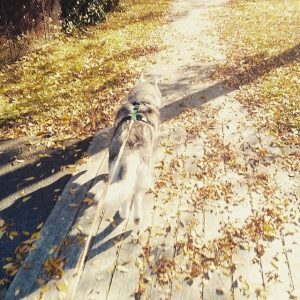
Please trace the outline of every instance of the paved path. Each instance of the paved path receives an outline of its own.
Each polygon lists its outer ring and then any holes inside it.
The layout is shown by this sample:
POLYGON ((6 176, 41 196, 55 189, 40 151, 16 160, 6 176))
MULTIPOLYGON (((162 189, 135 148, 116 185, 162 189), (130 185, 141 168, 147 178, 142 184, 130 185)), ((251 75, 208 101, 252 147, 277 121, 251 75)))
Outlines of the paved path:
POLYGON ((163 27, 164 38, 171 46, 157 56, 157 63, 149 67, 147 76, 160 76, 165 105, 161 109, 163 122, 155 156, 155 185, 145 197, 146 208, 144 216, 140 224, 135 224, 132 217, 122 222, 117 216, 109 220, 102 220, 88 257, 83 274, 80 278, 74 277, 84 238, 90 228, 96 203, 92 205, 91 198, 96 189, 103 188, 107 170, 106 152, 109 130, 98 134, 89 150, 90 160, 80 168, 66 188, 61 199, 56 205, 44 228, 36 250, 28 257, 25 267, 18 274, 7 295, 7 300, 27 295, 27 299, 68 299, 71 288, 76 290, 76 299, 255 299, 259 298, 276 299, 286 299, 299 297, 300 278, 298 254, 300 250, 299 217, 299 163, 296 159, 300 149, 281 148, 272 137, 256 128, 256 121, 234 98, 234 91, 225 90, 221 84, 210 79, 213 68, 224 59, 219 41, 212 33, 215 27, 209 14, 225 3, 219 0, 202 1, 190 0, 179 0, 174 2, 172 9, 173 21, 163 27), (48 274, 45 269, 56 274, 62 273, 60 266, 64 266, 62 279, 46 281, 48 274), (52 261, 52 268, 49 257, 58 259, 52 261), (105 163, 99 168, 103 158, 105 163))

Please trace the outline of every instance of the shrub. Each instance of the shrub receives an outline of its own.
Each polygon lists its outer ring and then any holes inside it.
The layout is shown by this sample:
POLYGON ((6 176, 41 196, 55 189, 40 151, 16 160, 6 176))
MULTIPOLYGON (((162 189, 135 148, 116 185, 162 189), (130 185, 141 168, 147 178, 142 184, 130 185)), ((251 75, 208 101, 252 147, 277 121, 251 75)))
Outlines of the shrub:
POLYGON ((75 27, 81 27, 87 25, 93 25, 104 20, 107 12, 113 9, 119 2, 119 0, 60 0, 61 4, 63 23, 63 28, 67 31, 71 31, 75 27))

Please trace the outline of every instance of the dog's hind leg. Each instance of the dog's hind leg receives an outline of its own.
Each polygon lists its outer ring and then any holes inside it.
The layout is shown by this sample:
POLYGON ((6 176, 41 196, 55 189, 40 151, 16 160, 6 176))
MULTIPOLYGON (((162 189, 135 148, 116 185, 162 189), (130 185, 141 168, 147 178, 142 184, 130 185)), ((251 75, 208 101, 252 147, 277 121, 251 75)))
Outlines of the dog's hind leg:
POLYGON ((146 190, 142 189, 138 191, 137 191, 134 196, 133 198, 134 212, 134 217, 135 221, 139 221, 142 217, 143 215, 143 200, 145 192, 145 191, 146 190))
POLYGON ((125 219, 129 217, 130 206, 131 202, 131 198, 128 199, 124 201, 119 209, 119 214, 122 219, 125 219))
POLYGON ((139 178, 139 179, 136 183, 135 189, 133 197, 133 209, 134 217, 135 221, 139 221, 143 216, 144 212, 143 205, 143 200, 145 193, 146 190, 151 186, 152 180, 151 161, 146 164, 142 165, 138 170, 137 178, 139 178))

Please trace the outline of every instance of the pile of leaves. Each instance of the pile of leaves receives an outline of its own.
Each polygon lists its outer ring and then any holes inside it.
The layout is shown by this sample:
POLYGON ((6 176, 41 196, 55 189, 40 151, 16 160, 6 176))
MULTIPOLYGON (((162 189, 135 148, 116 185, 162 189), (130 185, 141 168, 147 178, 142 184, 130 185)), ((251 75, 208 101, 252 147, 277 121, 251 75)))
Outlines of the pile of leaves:
POLYGON ((285 1, 269 0, 265 1, 261 0, 248 1, 232 0, 223 8, 218 16, 220 40, 226 43, 227 63, 219 68, 216 75, 229 87, 233 89, 238 89, 237 98, 248 107, 250 112, 260 121, 260 125, 279 137, 282 142, 288 144, 299 144, 300 120, 300 50, 299 41, 300 7, 297 1, 289 0, 285 1))
MULTIPOLYGON (((12 225, 7 223, 2 219, 0 219, 0 239, 2 235, 6 235, 9 239, 13 240, 15 237, 20 236, 22 237, 23 241, 15 248, 13 257, 5 257, 5 264, 2 266, 8 276, 5 278, 0 278, 0 287, 10 282, 10 281, 16 274, 21 266, 22 266, 27 254, 35 249, 35 244, 40 238, 40 233, 43 223, 37 224, 35 231, 31 233, 27 231, 18 232, 12 229, 12 225)), ((27 268, 32 268, 28 264, 27 268)))
POLYGON ((120 9, 109 14, 106 22, 100 25, 89 28, 87 32, 75 31, 71 37, 62 34, 53 39, 14 64, 3 67, 0 71, 0 80, 3 84, 0 88, 0 133, 3 138, 15 138, 19 136, 38 136, 55 144, 58 141, 73 138, 83 138, 91 135, 97 130, 111 125, 116 109, 125 98, 128 90, 137 79, 145 63, 150 60, 151 55, 159 50, 161 46, 160 33, 157 26, 165 22, 170 0, 153 1, 135 0, 125 0, 120 5, 120 9))

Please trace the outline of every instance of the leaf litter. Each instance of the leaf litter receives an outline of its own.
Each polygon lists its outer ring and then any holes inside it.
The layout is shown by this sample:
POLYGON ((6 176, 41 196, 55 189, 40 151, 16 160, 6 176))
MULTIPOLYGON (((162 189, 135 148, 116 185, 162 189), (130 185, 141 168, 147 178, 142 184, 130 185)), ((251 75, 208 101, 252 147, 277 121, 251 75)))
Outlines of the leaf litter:
MULTIPOLYGON (((192 282, 198 277, 204 284, 210 281, 212 272, 220 272, 223 276, 231 278, 237 268, 232 256, 241 250, 254 250, 256 255, 253 264, 257 263, 265 254, 266 247, 275 239, 281 239, 284 225, 293 221, 296 216, 291 214, 293 200, 286 201, 278 195, 278 188, 270 173, 260 171, 260 166, 269 165, 269 150, 262 148, 252 148, 252 154, 256 161, 255 166, 251 167, 246 164, 241 164, 241 158, 246 159, 242 152, 237 153, 230 145, 224 145, 222 138, 214 129, 216 125, 213 117, 218 111, 212 112, 207 106, 200 112, 192 109, 186 110, 173 120, 167 122, 168 130, 172 131, 179 127, 187 132, 184 143, 187 146, 200 136, 205 140, 205 148, 203 154, 196 155, 185 153, 169 160, 165 159, 156 164, 156 168, 159 172, 155 185, 155 189, 150 192, 158 198, 157 189, 160 193, 160 202, 159 207, 163 210, 171 201, 178 201, 178 196, 193 205, 191 210, 182 209, 182 213, 190 211, 192 218, 189 223, 183 223, 179 216, 177 225, 185 233, 176 240, 173 257, 163 251, 159 257, 153 256, 154 251, 149 243, 143 246, 143 251, 140 255, 142 262, 136 265, 140 271, 139 286, 135 294, 135 299, 143 299, 149 296, 149 286, 159 285, 166 291, 171 283, 178 285, 178 290, 182 290, 182 282, 192 282), (203 239, 203 233, 198 231, 200 215, 209 207, 219 207, 220 203, 224 203, 228 206, 240 205, 252 199, 238 198, 234 190, 234 183, 228 178, 221 182, 218 173, 225 167, 226 172, 234 172, 245 178, 247 182, 246 186, 249 191, 258 192, 262 195, 262 203, 241 223, 236 223, 229 221, 221 224, 218 237, 207 241, 203 239), (188 163, 190 159, 197 168, 191 169, 188 163), (176 178, 185 178, 178 182, 176 178)), ((245 295, 249 295, 252 287, 245 278, 240 277, 240 284, 236 287, 242 290, 245 295)), ((279 277, 276 261, 273 261, 274 272, 267 275, 268 281, 277 282, 279 277)), ((172 155, 177 143, 171 143, 163 141, 162 146, 169 150, 165 153, 172 155)), ((267 292, 263 286, 253 291, 259 298, 265 298, 267 292)), ((281 155, 275 159, 281 165, 285 163, 286 157, 281 155)), ((169 223, 165 222, 162 232, 170 232, 169 223)), ((219 292, 224 295, 225 291, 220 287, 219 292)), ((156 231, 151 229, 153 235, 156 231)))
POLYGON ((300 9, 297 1, 290 0, 286 1, 264 1, 256 0, 247 2, 238 0, 228 1, 226 6, 221 8, 215 16, 218 20, 218 33, 220 40, 225 42, 227 62, 216 70, 215 77, 219 79, 223 79, 225 84, 230 88, 237 89, 236 97, 248 110, 257 121, 257 125, 262 129, 266 130, 278 138, 281 143, 288 145, 299 145, 300 122, 300 91, 299 76, 300 72, 299 51, 299 37, 300 9))

